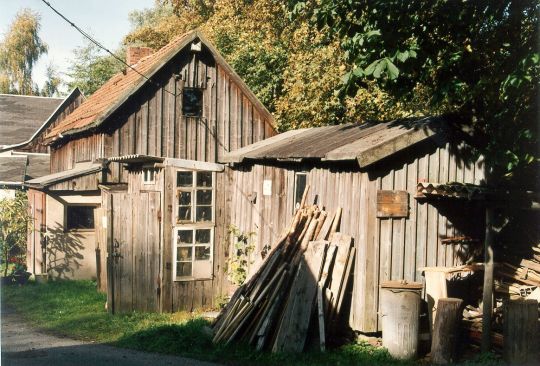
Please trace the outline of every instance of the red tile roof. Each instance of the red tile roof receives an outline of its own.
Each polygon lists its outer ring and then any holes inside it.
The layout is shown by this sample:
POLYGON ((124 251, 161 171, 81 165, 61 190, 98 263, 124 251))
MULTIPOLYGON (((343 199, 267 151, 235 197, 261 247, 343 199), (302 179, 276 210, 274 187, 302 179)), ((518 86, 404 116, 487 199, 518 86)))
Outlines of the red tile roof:
POLYGON ((179 36, 162 48, 154 53, 141 59, 134 67, 138 72, 128 68, 125 73, 121 72, 115 75, 75 110, 63 121, 46 135, 46 141, 50 143, 63 135, 75 134, 100 125, 135 92, 147 82, 147 78, 150 78, 174 56, 192 41, 198 38, 206 45, 219 64, 232 75, 238 84, 255 104, 259 106, 262 112, 267 115, 269 121, 272 125, 274 121, 272 116, 226 62, 211 43, 198 31, 194 30, 179 36), (146 78, 140 75, 145 74, 146 78))
POLYGON ((137 64, 132 66, 139 72, 137 72, 128 67, 125 73, 121 72, 115 75, 93 94, 63 121, 53 129, 46 137, 46 139, 53 139, 60 134, 65 134, 69 132, 75 133, 99 124, 115 110, 135 91, 148 80, 139 74, 142 74, 149 78, 167 61, 172 57, 189 42, 196 37, 197 31, 191 31, 176 38, 168 44, 156 52, 148 56, 141 59, 137 64))

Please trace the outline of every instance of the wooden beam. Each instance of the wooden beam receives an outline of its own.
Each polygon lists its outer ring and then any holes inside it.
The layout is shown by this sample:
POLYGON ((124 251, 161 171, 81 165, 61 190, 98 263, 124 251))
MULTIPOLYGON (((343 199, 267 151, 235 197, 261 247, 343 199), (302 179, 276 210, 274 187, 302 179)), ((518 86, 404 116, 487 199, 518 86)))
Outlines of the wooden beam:
POLYGON ((492 320, 493 300, 493 276, 494 270, 493 247, 494 234, 493 225, 493 221, 494 217, 493 208, 487 206, 486 211, 486 223, 484 247, 484 269, 483 292, 483 306, 481 351, 484 353, 491 351, 491 333, 492 329, 491 324, 492 320))
POLYGON ((181 168, 195 170, 199 170, 220 172, 224 171, 224 165, 222 164, 206 162, 191 160, 171 158, 166 158, 163 163, 163 165, 169 166, 177 168, 181 168))

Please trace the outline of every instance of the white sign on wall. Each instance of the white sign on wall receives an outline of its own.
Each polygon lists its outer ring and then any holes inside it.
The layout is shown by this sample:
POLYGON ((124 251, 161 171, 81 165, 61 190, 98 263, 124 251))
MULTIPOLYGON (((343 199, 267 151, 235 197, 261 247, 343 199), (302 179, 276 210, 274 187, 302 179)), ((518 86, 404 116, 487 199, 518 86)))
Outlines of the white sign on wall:
POLYGON ((263 183, 263 195, 266 196, 271 196, 272 194, 272 181, 270 180, 264 180, 263 183))

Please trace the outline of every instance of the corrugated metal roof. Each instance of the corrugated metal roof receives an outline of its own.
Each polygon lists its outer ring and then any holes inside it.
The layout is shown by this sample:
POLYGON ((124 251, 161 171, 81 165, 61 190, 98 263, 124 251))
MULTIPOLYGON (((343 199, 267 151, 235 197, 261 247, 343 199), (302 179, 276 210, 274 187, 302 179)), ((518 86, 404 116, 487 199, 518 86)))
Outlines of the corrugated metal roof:
POLYGON ((135 154, 126 155, 113 157, 111 157, 106 160, 113 162, 132 164, 143 163, 162 162, 166 159, 164 157, 160 157, 147 155, 135 154))
POLYGON ((31 96, 14 95, 0 94, 0 147, 7 145, 17 144, 28 140, 58 107, 62 102, 63 98, 54 98, 31 96))
POLYGON ((25 185, 32 187, 41 188, 64 181, 69 179, 86 175, 102 171, 104 168, 104 163, 94 163, 90 162, 88 163, 82 163, 74 168, 72 169, 59 172, 51 174, 27 181, 25 185))
POLYGON ((327 161, 344 161, 357 160, 361 167, 369 165, 387 156, 439 133, 443 130, 442 121, 434 117, 428 117, 414 120, 399 120, 383 123, 348 124, 296 130, 287 132, 229 153, 222 158, 222 162, 237 163, 246 160, 276 160, 293 161, 313 159, 327 161))

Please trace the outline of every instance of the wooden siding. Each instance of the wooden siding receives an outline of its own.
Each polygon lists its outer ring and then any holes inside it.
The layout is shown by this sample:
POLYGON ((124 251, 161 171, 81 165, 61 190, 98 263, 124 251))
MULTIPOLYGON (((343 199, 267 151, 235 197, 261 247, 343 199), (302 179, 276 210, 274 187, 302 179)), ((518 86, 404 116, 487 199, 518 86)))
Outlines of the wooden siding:
POLYGON ((343 208, 341 231, 354 237, 357 254, 354 275, 350 323, 353 329, 368 332, 380 331, 380 322, 377 315, 379 308, 379 283, 385 280, 395 280, 424 281, 417 269, 424 266, 450 266, 462 263, 471 254, 466 247, 442 245, 440 239, 465 234, 478 237, 482 235, 482 220, 476 223, 470 218, 481 217, 480 208, 473 203, 439 203, 435 205, 414 199, 417 181, 479 183, 484 177, 480 164, 467 166, 451 153, 448 145, 441 147, 424 144, 370 168, 366 171, 361 171, 353 164, 285 164, 241 166, 234 170, 230 187, 232 191, 231 222, 245 232, 255 231, 258 252, 266 245, 275 244, 276 240, 289 221, 293 211, 295 171, 306 171, 308 175, 307 182, 311 187, 307 202, 317 202, 333 212, 338 206, 343 208), (409 192, 409 218, 377 218, 376 190, 401 190, 409 192), (272 180, 272 196, 263 196, 263 180, 272 180), (255 191, 257 195, 256 203, 252 203, 249 198, 255 191))
MULTIPOLYGON (((212 162, 216 162, 224 153, 276 134, 265 112, 252 103, 232 76, 217 64, 209 52, 203 49, 202 53, 194 53, 187 50, 182 51, 167 65, 152 78, 153 82, 134 95, 110 117, 108 122, 93 134, 80 137, 54 146, 51 157, 51 172, 71 169, 77 162, 128 154, 143 154, 212 162), (201 117, 187 117, 182 115, 182 102, 183 88, 203 88, 203 105, 201 117)), ((107 182, 127 182, 127 172, 117 164, 113 164, 107 182)))

